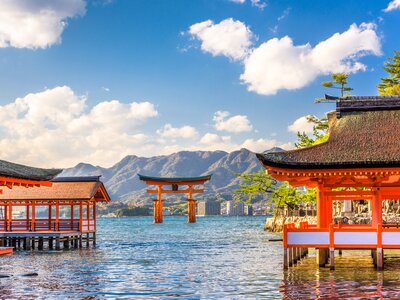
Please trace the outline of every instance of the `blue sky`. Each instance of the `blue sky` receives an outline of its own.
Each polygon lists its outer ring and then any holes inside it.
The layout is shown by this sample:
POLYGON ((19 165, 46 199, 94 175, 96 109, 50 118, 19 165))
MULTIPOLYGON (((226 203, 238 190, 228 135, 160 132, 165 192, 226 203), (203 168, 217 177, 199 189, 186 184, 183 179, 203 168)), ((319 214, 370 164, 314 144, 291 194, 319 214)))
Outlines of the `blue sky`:
POLYGON ((380 77, 385 76, 382 66, 387 57, 393 55, 393 50, 399 50, 400 1, 352 0, 341 1, 275 0, 158 0, 98 0, 12 1, 5 0, 0 3, 0 152, 2 159, 38 166, 69 167, 82 161, 109 167, 126 155, 152 156, 184 150, 219 150, 232 151, 245 146, 254 151, 262 151, 275 146, 292 147, 298 130, 311 130, 301 117, 308 114, 320 116, 333 108, 332 104, 314 104, 313 99, 328 91, 319 84, 328 79, 330 73, 340 71, 350 72, 350 83, 356 95, 375 95, 380 77))

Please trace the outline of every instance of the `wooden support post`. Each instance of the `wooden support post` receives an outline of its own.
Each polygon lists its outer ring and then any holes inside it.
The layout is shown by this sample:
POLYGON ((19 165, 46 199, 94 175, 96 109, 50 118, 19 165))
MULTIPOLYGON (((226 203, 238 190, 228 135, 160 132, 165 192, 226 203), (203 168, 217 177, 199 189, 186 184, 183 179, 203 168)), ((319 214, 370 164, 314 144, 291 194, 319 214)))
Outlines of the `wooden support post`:
POLYGON ((31 246, 32 250, 35 250, 36 244, 35 246, 36 240, 36 238, 34 237, 31 238, 31 243, 32 245, 31 246))
POLYGON ((287 241, 287 224, 284 224, 283 227, 283 241, 284 255, 283 259, 284 259, 283 263, 283 267, 284 269, 288 269, 289 265, 289 258, 290 256, 288 252, 287 241))
POLYGON ((289 258, 288 261, 288 265, 289 267, 293 265, 293 248, 289 248, 288 251, 289 249, 288 254, 289 254, 288 257, 289 258))
POLYGON ((297 248, 293 248, 293 264, 296 264, 298 260, 297 259, 297 248))
POLYGON ((86 247, 89 248, 90 244, 89 236, 90 238, 89 233, 89 231, 86 235, 86 247))
POLYGON ((9 218, 9 230, 7 231, 12 231, 12 206, 13 208, 12 203, 10 200, 9 205, 9 210, 8 214, 9 218))
POLYGON ((372 199, 372 226, 377 226, 378 224, 382 224, 382 200, 380 188, 378 187, 374 194, 373 198, 372 199))
POLYGON ((378 223, 377 228, 377 249, 376 253, 377 257, 376 261, 377 269, 382 271, 384 262, 382 243, 382 227, 381 223, 378 223))
POLYGON ((27 244, 28 242, 26 237, 24 238, 23 239, 23 250, 28 250, 27 244))
POLYGON ((61 249, 60 244, 60 236, 56 236, 56 240, 55 243, 56 245, 55 246, 56 250, 60 250, 61 249))
POLYGON ((191 185, 189 185, 188 199, 188 223, 195 223, 196 221, 196 200, 192 199, 193 195, 193 186, 191 185))
POLYGON ((6 203, 4 206, 4 230, 7 231, 8 231, 8 206, 6 203))
POLYGON ((30 225, 29 223, 30 219, 30 205, 28 205, 30 204, 26 205, 26 230, 30 231, 28 230, 30 230, 29 224, 30 225))
POLYGON ((96 232, 93 232, 92 235, 93 239, 92 243, 93 241, 93 246, 96 246, 96 232))
POLYGON ((284 248, 283 251, 283 268, 284 270, 288 269, 289 266, 288 261, 288 248, 284 248))
POLYGON ((29 238, 26 238, 26 250, 31 250, 31 238, 27 237, 29 238))
MULTIPOLYGON (((96 204, 96 202, 97 201, 93 200, 93 213, 94 229, 95 233, 97 229, 97 219, 96 221, 97 217, 96 204)), ((95 237, 94 239, 94 246, 95 244, 95 237)))
POLYGON ((48 205, 48 228, 49 230, 53 229, 51 228, 52 222, 52 206, 50 205, 48 205))
POLYGON ((317 263, 319 267, 324 267, 327 261, 328 257, 328 249, 322 248, 318 249, 316 249, 316 257, 317 263))
POLYGON ((162 187, 163 186, 159 185, 157 187, 157 191, 158 197, 157 195, 157 200, 154 200, 154 223, 162 223, 163 221, 163 214, 162 195, 162 187))
POLYGON ((71 230, 75 229, 73 228, 74 222, 74 206, 72 203, 70 206, 70 216, 71 226, 71 230))
POLYGON ((69 237, 65 237, 63 243, 63 248, 65 249, 69 249, 70 245, 69 247, 69 237))
POLYGON ((188 199, 188 223, 195 223, 196 221, 196 200, 192 199, 188 199))
POLYGON ((80 217, 79 226, 79 231, 82 232, 83 230, 83 223, 82 225, 83 219, 83 214, 82 201, 80 201, 79 212, 80 217))
POLYGON ((39 237, 38 242, 38 250, 43 250, 43 237, 39 237))
POLYGON ((383 270, 383 249, 381 248, 377 248, 377 270, 383 270))
POLYGON ((56 204, 55 217, 55 231, 59 231, 59 202, 60 201, 56 200, 56 204))
POLYGON ((324 187, 322 184, 318 184, 318 188, 316 192, 318 194, 316 195, 317 201, 317 227, 320 228, 327 228, 328 226, 326 214, 327 214, 327 202, 325 198, 324 187))
POLYGON ((78 248, 78 236, 75 236, 74 239, 74 248, 78 248))
POLYGON ((48 241, 48 245, 50 250, 53 250, 53 237, 49 237, 48 241))
POLYGON ((79 248, 82 248, 83 241, 82 240, 82 233, 80 233, 79 238, 79 248))
POLYGON ((330 251, 329 257, 330 261, 330 270, 334 270, 335 269, 334 256, 334 248, 331 248, 329 249, 330 251))
POLYGON ((36 209, 35 205, 36 207, 35 201, 32 201, 32 214, 31 223, 32 221, 31 227, 31 231, 35 231, 35 221, 36 215, 35 217, 36 213, 36 209))
POLYGON ((329 254, 330 266, 330 270, 334 270, 335 266, 334 265, 334 229, 334 224, 330 224, 329 227, 329 249, 330 253, 329 254))
POLYGON ((86 212, 87 226, 87 230, 90 231, 90 203, 88 200, 86 207, 86 212))

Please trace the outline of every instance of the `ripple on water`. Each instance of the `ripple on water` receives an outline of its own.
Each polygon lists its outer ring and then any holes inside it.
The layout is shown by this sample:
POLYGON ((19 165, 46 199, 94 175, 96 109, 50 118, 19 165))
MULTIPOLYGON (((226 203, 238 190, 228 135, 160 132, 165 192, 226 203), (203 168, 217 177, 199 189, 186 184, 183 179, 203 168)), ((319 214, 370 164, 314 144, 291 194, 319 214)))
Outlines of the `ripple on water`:
POLYGON ((197 224, 187 224, 185 217, 168 217, 163 224, 155 225, 150 218, 100 219, 98 223, 98 247, 94 249, 42 252, 23 252, 1 258, 0 273, 11 277, 0 278, 0 299, 21 299, 40 298, 53 299, 82 298, 101 299, 105 298, 166 299, 196 299, 200 298, 209 299, 217 298, 240 299, 256 298, 265 299, 310 299, 321 298, 338 299, 342 298, 365 299, 385 297, 400 298, 400 282, 397 271, 400 267, 400 259, 395 257, 387 259, 384 272, 376 272, 372 265, 371 258, 363 252, 356 253, 356 258, 344 255, 336 260, 337 266, 335 272, 315 267, 315 258, 309 257, 300 264, 285 272, 282 271, 282 254, 281 243, 267 241, 271 238, 278 238, 277 234, 267 233, 262 230, 264 218, 260 217, 246 218, 211 217, 199 218, 197 224), (36 271, 39 276, 29 277, 20 275, 36 271))

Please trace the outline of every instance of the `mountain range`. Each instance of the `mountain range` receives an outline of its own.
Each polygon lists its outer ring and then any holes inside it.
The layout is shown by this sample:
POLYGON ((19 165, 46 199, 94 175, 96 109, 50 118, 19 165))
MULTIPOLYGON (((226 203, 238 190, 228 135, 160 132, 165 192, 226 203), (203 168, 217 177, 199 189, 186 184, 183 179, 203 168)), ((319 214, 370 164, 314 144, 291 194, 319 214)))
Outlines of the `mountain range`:
MULTIPOLYGON (((182 151, 170 155, 156 156, 148 158, 131 155, 127 156, 110 168, 105 168, 84 163, 80 163, 72 168, 65 169, 60 176, 86 176, 101 175, 101 179, 104 183, 112 199, 125 202, 130 201, 137 201, 141 199, 148 199, 155 196, 146 195, 146 186, 144 182, 140 181, 137 174, 161 177, 186 177, 213 174, 211 180, 205 184, 205 192, 194 197, 200 200, 221 197, 225 199, 231 198, 234 189, 238 188, 241 182, 234 173, 255 172, 263 168, 253 152, 243 148, 243 149, 229 153, 222 151, 182 151)), ((278 148, 274 148, 268 151, 283 151, 278 148)))

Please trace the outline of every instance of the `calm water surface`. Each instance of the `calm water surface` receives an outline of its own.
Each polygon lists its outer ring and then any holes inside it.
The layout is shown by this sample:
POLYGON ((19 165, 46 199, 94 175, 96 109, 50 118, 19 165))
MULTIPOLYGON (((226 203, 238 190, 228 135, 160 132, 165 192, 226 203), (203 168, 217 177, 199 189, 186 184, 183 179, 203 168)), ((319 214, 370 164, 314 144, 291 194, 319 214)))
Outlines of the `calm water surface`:
POLYGON ((0 278, 0 299, 65 299, 69 298, 86 299, 244 299, 313 299, 317 298, 334 299, 343 299, 400 298, 400 258, 388 258, 384 272, 376 272, 372 266, 370 257, 361 252, 356 252, 357 260, 351 260, 346 254, 337 260, 337 269, 333 272, 315 267, 314 257, 307 258, 299 265, 286 272, 282 271, 281 260, 282 256, 281 243, 267 241, 280 235, 263 232, 264 217, 214 217, 198 218, 197 224, 187 224, 185 217, 166 217, 163 224, 154 225, 150 216, 136 218, 110 219, 98 219, 98 244, 96 249, 90 249, 44 252, 18 252, 11 256, 1 256, 0 274, 12 275, 7 278, 0 278), (39 276, 31 277, 20 276, 30 272, 37 272, 39 276))

